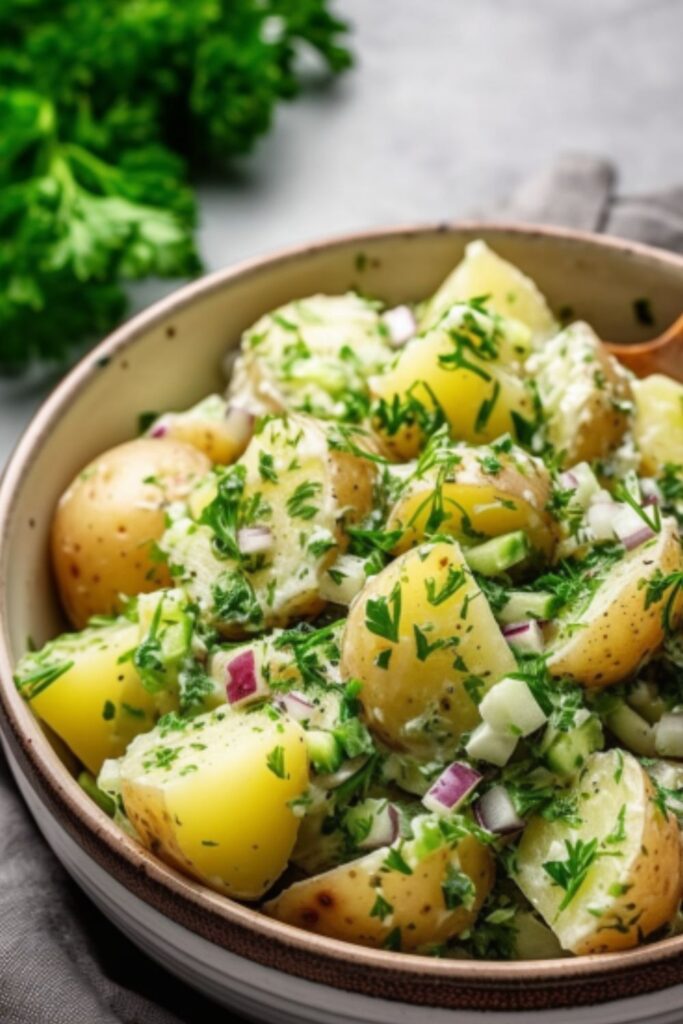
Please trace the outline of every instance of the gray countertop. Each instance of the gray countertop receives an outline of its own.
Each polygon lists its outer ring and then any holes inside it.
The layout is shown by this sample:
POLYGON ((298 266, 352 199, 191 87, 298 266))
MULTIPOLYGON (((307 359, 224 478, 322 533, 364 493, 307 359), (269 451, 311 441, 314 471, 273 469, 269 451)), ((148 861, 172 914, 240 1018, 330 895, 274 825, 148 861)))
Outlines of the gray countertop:
MULTIPOLYGON (((382 224, 456 217, 491 209, 517 182, 566 149, 609 156, 621 170, 620 187, 629 193, 668 186, 683 180, 683 135, 680 130, 683 71, 679 48, 683 30, 683 0, 377 0, 338 0, 338 10, 353 22, 357 67, 330 88, 313 87, 298 102, 281 108, 274 130, 228 182, 200 188, 201 212, 200 245, 209 270, 248 256, 331 233, 382 224)), ((45 385, 0 381, 0 466, 44 393, 45 385)), ((134 306, 140 308, 175 286, 153 282, 135 289, 134 306)))

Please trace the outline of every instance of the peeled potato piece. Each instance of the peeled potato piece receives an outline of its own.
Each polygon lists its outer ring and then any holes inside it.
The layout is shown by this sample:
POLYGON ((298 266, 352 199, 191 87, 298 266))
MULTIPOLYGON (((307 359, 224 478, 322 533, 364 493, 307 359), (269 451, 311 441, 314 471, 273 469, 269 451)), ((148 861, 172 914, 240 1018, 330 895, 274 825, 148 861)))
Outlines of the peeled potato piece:
POLYGON ((164 695, 158 697, 166 702, 162 706, 144 689, 132 661, 126 657, 139 643, 139 627, 124 618, 105 626, 94 627, 77 634, 66 634, 48 643, 41 651, 24 655, 16 669, 17 686, 37 716, 57 734, 88 769, 96 774, 105 759, 120 756, 135 736, 152 728, 159 710, 172 710, 173 700, 164 695))
POLYGON ((606 350, 592 328, 584 322, 575 322, 549 341, 527 361, 527 373, 536 380, 547 423, 547 435, 558 454, 563 453, 563 465, 570 467, 580 462, 603 458, 619 446, 628 427, 633 398, 629 374, 606 350))
POLYGON ((373 427, 386 451, 398 460, 414 458, 437 423, 447 421, 452 438, 481 444, 495 439, 506 433, 517 436, 518 417, 528 420, 534 417, 531 394, 517 373, 509 370, 495 354, 500 351, 499 324, 492 318, 467 306, 451 310, 447 327, 438 326, 407 344, 394 364, 385 372, 370 379, 371 393, 376 402, 373 427))
POLYGON ((178 728, 158 728, 133 742, 118 764, 106 763, 99 780, 100 787, 113 796, 121 795, 127 816, 145 845, 173 866, 225 894, 252 901, 263 895, 285 868, 294 845, 300 821, 290 808, 290 801, 302 795, 308 784, 308 763, 303 729, 290 718, 274 719, 265 712, 240 713, 224 708, 191 719, 178 728))
POLYGON ((667 463, 678 465, 683 464, 683 385, 664 375, 656 374, 632 383, 636 406, 634 429, 635 440, 641 455, 642 472, 658 475, 667 463))
POLYGON ((576 825, 534 817, 526 827, 516 855, 516 879, 523 892, 555 932, 563 948, 580 955, 631 948, 672 919, 682 894, 679 828, 674 818, 661 811, 646 773, 633 756, 618 750, 593 755, 568 794, 576 803, 578 821, 576 825))
POLYGON ((441 542, 412 549, 369 580, 352 605, 342 640, 341 655, 342 678, 357 678, 363 683, 359 696, 369 728, 388 746, 424 757, 453 750, 461 736, 479 723, 477 702, 492 685, 517 667, 513 656, 456 543, 441 542))
POLYGON ((535 343, 541 342, 551 336, 556 330, 556 323, 545 299, 533 281, 512 264, 500 257, 480 239, 467 244, 464 258, 444 281, 425 308, 420 323, 420 328, 424 330, 434 325, 447 309, 455 303, 480 297, 485 297, 486 306, 503 317, 516 319, 530 328, 535 343))
MULTIPOLYGON (((665 634, 662 616, 668 592, 651 601, 646 608, 648 587, 659 573, 663 576, 683 569, 683 552, 675 520, 663 519, 659 535, 628 553, 611 568, 589 603, 580 614, 572 614, 571 609, 551 627, 546 638, 550 656, 547 663, 551 673, 558 677, 567 676, 591 688, 602 688, 626 678, 663 643, 665 634)), ((679 596, 671 610, 674 624, 680 616, 683 598, 679 596)))
POLYGON ((549 474, 541 462, 517 448, 512 453, 494 452, 488 448, 472 448, 460 447, 452 451, 453 458, 444 475, 438 464, 421 475, 415 475, 408 483, 390 513, 387 524, 387 531, 401 529, 403 534, 395 549, 397 553, 407 550, 424 539, 427 523, 437 504, 441 512, 437 532, 451 534, 461 538, 488 538, 519 530, 526 532, 532 548, 550 557, 555 544, 557 526, 547 509, 551 494, 551 482, 549 474))
POLYGON ((279 920, 322 935, 372 947, 385 947, 409 951, 456 936, 471 926, 493 883, 494 865, 490 851, 470 835, 452 846, 445 844, 420 859, 414 855, 414 843, 404 843, 399 851, 405 867, 401 870, 388 868, 385 863, 392 849, 384 847, 364 857, 293 885, 265 905, 265 912, 279 920), (448 884, 454 873, 465 876, 465 902, 452 907, 447 904, 448 884))
POLYGON ((169 503, 185 499, 193 486, 210 468, 210 461, 194 447, 174 440, 141 438, 115 447, 97 458, 78 475, 58 502, 52 525, 52 556, 61 598, 67 615, 75 627, 82 628, 92 616, 119 611, 122 606, 120 595, 132 596, 170 585, 171 581, 166 567, 153 558, 154 545, 165 531, 165 510, 169 503))

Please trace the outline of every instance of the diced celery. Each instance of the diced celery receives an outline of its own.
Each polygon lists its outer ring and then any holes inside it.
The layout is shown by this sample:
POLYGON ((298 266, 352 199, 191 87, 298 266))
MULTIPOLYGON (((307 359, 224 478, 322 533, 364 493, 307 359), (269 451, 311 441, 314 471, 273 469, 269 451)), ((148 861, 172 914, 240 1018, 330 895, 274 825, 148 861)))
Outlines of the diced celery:
POLYGON ((597 717, 585 710, 577 714, 574 727, 566 733, 549 727, 543 739, 544 759, 549 768, 558 775, 569 776, 580 770, 586 762, 591 753, 602 748, 603 744, 602 728, 597 717))

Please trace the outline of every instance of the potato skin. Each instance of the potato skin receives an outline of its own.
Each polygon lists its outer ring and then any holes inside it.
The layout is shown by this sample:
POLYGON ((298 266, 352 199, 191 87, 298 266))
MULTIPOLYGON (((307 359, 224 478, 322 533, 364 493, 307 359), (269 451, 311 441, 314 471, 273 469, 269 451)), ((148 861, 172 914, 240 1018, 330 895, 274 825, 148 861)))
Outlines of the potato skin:
POLYGON ((523 891, 555 931, 563 947, 580 956, 631 948, 672 919, 682 894, 682 883, 679 828, 673 815, 662 813, 654 799, 653 786, 644 770, 630 753, 613 751, 593 755, 572 789, 582 813, 578 832, 561 822, 547 822, 539 816, 530 820, 517 852, 517 879, 523 891), (551 884, 542 864, 557 857, 567 839, 575 841, 579 835, 586 841, 593 838, 600 840, 598 850, 604 855, 595 860, 583 884, 564 911, 557 911, 563 892, 551 884), (618 840, 613 837, 616 825, 618 840))
POLYGON ((360 699, 368 726, 389 747, 423 756, 451 752, 462 734, 471 729, 480 721, 476 704, 472 699, 470 679, 476 679, 480 698, 491 685, 516 668, 515 660, 466 564, 458 545, 440 542, 411 549, 369 580, 352 605, 341 642, 341 677, 361 679, 360 699), (378 600, 392 609, 392 594, 400 593, 401 608, 396 641, 386 639, 368 629, 368 612, 378 600), (457 577, 461 577, 457 589, 441 600, 430 603, 428 586, 438 595, 457 577), (418 630, 431 648, 428 653, 418 651, 418 630), (390 657, 386 667, 382 667, 382 657, 390 657))
MULTIPOLYGON (((653 540, 635 549, 613 567, 584 612, 577 620, 581 627, 563 635, 561 625, 555 636, 548 637, 548 647, 552 652, 547 664, 552 675, 570 677, 588 688, 602 688, 618 682, 631 674, 645 658, 652 654, 664 641, 662 610, 666 596, 645 608, 646 584, 658 570, 664 575, 683 569, 683 552, 675 520, 664 518, 660 534, 653 540)), ((681 600, 674 614, 680 615, 681 600)))
POLYGON ((168 503, 185 497, 194 483, 210 469, 209 459, 193 447, 173 440, 140 438, 115 447, 97 458, 78 475, 60 499, 53 519, 51 542, 53 563, 62 602, 69 619, 76 628, 82 628, 92 615, 112 613, 121 609, 120 594, 133 595, 158 589, 171 583, 166 567, 154 562, 150 556, 153 543, 161 538, 165 528, 165 508, 168 503))
MULTIPOLYGON (((439 532, 463 536, 465 516, 473 530, 488 538, 521 529, 527 532, 532 548, 550 558, 554 549, 557 535, 557 524, 547 510, 552 491, 550 476, 541 462, 520 450, 513 456, 498 452, 495 457, 502 468, 495 474, 485 471, 481 457, 492 453, 486 448, 462 448, 456 449, 460 459, 441 485, 444 511, 448 516, 439 528, 439 532)), ((394 551, 400 554, 423 540, 429 509, 429 495, 434 492, 438 479, 438 469, 434 469, 409 484, 390 512, 386 530, 401 529, 405 531, 394 551)))
POLYGON ((413 951, 428 944, 443 942, 470 927, 493 884, 494 864, 491 852, 473 837, 467 836, 454 848, 444 845, 413 866, 412 874, 383 870, 381 866, 389 851, 387 846, 364 857, 293 885, 265 905, 265 912, 279 920, 315 933, 370 947, 381 947, 395 929, 400 929, 402 951, 413 951), (470 877, 476 890, 473 906, 468 909, 461 907, 450 910, 446 907, 442 888, 449 866, 457 868, 470 877), (394 910, 386 919, 370 915, 379 893, 394 910))

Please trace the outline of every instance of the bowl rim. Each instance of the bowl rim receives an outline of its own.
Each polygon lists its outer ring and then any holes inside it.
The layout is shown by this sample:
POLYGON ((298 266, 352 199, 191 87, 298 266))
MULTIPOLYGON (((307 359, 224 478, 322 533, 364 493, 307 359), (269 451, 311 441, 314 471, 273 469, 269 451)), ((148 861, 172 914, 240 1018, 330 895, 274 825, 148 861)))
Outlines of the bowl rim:
MULTIPOLYGON (((206 275, 175 290, 123 324, 82 357, 46 397, 18 440, 0 478, 0 708, 3 713, 0 728, 43 795, 42 800, 52 810, 59 809, 76 833, 97 840, 87 851, 130 890, 130 873, 121 869, 126 865, 164 891, 189 909, 185 925, 203 935, 198 914, 193 928, 193 909, 253 933, 257 938, 324 959, 354 964, 373 972, 392 972, 477 985, 517 986, 523 981, 543 985, 612 975, 683 957, 683 935, 664 939, 631 950, 566 959, 518 961, 457 961, 368 948, 318 935, 269 918, 255 908, 231 900, 186 877, 153 856, 125 834, 85 795, 59 758, 13 684, 12 663, 4 609, 7 600, 5 539, 7 525, 13 514, 21 478, 34 459, 36 450, 68 402, 82 391, 104 362, 123 352, 149 330, 201 298, 238 280, 334 249, 419 236, 472 234, 526 236, 610 250, 674 268, 683 275, 683 256, 643 244, 572 229, 502 221, 461 220, 410 224, 335 235, 327 239, 290 246, 235 263, 206 275)), ((135 894, 158 908, 160 903, 142 887, 135 894)), ((214 932, 210 940, 233 949, 214 932)))

